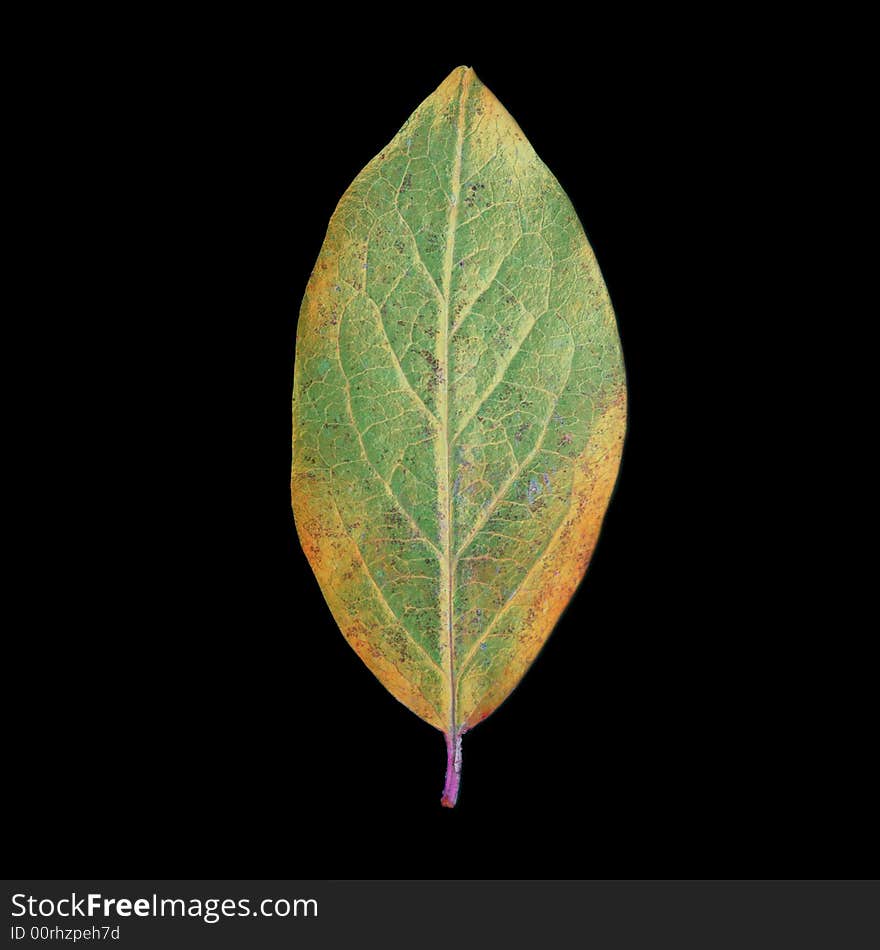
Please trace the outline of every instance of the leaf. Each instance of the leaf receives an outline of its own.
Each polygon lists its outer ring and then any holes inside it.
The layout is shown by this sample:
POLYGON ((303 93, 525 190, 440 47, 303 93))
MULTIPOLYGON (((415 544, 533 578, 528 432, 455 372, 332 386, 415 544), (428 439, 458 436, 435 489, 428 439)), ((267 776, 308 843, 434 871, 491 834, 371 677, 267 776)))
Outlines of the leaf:
POLYGON ((394 139, 355 179, 335 210, 302 304, 297 334, 293 413, 292 502, 300 541, 340 630, 368 667, 400 702, 446 735, 448 759, 443 805, 454 806, 458 794, 462 735, 491 713, 510 694, 541 648, 586 571, 616 477, 625 427, 625 377, 613 310, 595 258, 570 201, 505 109, 470 69, 461 66, 414 112, 394 139))

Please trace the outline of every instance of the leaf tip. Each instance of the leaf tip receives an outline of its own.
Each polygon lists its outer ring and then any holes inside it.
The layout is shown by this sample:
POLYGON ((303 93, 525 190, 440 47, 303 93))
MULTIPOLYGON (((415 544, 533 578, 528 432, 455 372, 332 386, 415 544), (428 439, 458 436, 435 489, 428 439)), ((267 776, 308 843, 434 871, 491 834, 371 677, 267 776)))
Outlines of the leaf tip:
POLYGON ((467 77, 474 78, 476 74, 475 73, 473 67, 466 65, 460 65, 453 69, 447 78, 447 81, 453 81, 457 83, 467 77))

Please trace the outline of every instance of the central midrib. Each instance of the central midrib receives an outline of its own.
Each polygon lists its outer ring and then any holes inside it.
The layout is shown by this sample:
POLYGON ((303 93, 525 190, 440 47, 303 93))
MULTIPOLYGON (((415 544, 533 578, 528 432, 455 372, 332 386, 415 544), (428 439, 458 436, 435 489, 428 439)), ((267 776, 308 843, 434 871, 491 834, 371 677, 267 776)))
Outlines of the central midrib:
POLYGON ((450 187, 450 209, 446 238, 443 272, 443 310, 440 316, 436 358, 442 370, 437 400, 439 423, 436 451, 441 519, 439 525, 439 545, 442 555, 439 598, 441 629, 446 631, 448 672, 450 695, 449 718, 449 735, 454 744, 457 735, 453 616, 454 586, 452 547, 453 529, 453 513, 450 476, 449 385, 450 376, 449 345, 451 290, 455 237, 458 215, 466 100, 472 72, 468 70, 462 73, 459 92, 456 145, 450 187))

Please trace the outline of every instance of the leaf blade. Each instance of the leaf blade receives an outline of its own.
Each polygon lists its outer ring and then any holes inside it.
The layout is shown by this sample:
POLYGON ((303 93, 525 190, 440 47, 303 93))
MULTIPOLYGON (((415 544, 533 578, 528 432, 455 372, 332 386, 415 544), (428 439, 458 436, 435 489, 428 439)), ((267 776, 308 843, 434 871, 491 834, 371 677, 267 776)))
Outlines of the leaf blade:
POLYGON ((348 641, 394 696, 447 735, 450 765, 444 804, 455 804, 462 735, 505 700, 539 651, 587 568, 616 476, 625 426, 626 384, 613 310, 594 256, 570 201, 507 112, 470 69, 460 67, 417 109, 385 150, 367 165, 339 202, 304 298, 297 335, 291 492, 298 533, 329 606, 348 641))

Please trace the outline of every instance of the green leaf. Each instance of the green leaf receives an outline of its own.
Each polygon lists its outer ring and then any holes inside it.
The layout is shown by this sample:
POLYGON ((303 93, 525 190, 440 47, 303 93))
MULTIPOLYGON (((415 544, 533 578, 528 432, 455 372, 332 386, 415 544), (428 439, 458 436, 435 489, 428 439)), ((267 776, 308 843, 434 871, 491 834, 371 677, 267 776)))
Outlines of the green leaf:
POLYGON ((625 377, 613 309, 592 251, 570 201, 505 109, 469 68, 460 67, 418 108, 387 147, 360 173, 339 202, 305 293, 298 326, 294 383, 292 501, 300 540, 342 634, 393 696, 446 735, 449 760, 443 804, 454 805, 458 793, 462 735, 491 713, 512 691, 546 640, 586 570, 616 477, 625 427, 625 377))

